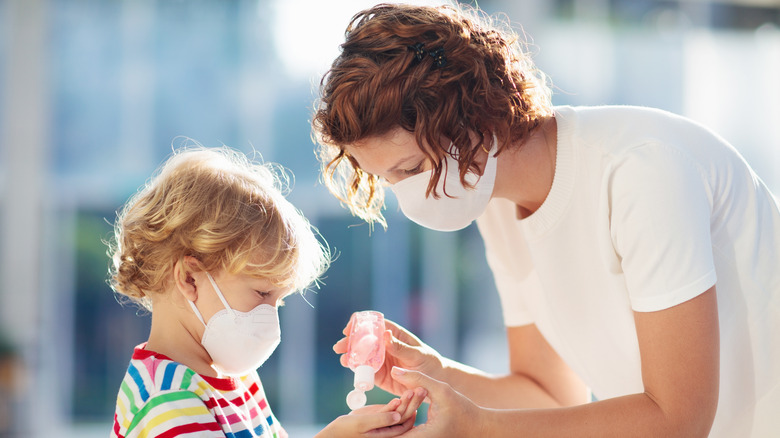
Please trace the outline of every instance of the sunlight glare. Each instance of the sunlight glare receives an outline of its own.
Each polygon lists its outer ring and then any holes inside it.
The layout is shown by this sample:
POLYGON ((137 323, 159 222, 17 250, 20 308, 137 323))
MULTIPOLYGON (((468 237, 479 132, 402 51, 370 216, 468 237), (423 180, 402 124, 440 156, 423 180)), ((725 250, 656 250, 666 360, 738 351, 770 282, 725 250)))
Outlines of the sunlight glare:
MULTIPOLYGON (((270 5, 273 16, 273 35, 275 49, 285 68, 292 77, 303 78, 322 75, 329 67, 331 62, 339 53, 339 45, 344 41, 344 31, 352 16, 383 1, 377 0, 345 0, 333 1, 311 0, 274 0, 270 5)), ((445 1, 418 1, 410 0, 402 3, 433 5, 449 3, 445 1)), ((384 3, 400 3, 389 1, 384 3)))

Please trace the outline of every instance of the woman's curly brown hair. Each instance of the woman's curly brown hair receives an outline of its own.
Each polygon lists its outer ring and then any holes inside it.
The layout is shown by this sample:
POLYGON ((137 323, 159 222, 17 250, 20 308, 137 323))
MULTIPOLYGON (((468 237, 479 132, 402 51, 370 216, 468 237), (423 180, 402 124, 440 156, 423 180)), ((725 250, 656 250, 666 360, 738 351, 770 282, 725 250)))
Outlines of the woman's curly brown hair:
POLYGON ((515 33, 507 28, 501 31, 497 24, 477 11, 447 6, 432 7, 397 4, 381 4, 355 14, 346 30, 341 52, 320 82, 320 95, 312 121, 313 136, 319 145, 318 155, 325 184, 354 214, 371 223, 386 224, 381 212, 384 202, 384 193, 377 176, 362 171, 355 160, 345 151, 345 147, 365 139, 385 135, 399 126, 415 135, 418 146, 426 142, 433 152, 424 151, 433 166, 434 172, 427 193, 438 196, 434 189, 443 170, 444 155, 448 154, 458 159, 461 182, 466 186, 465 173, 475 170, 474 158, 485 142, 496 136, 499 154, 510 145, 520 145, 543 120, 552 114, 551 93, 545 75, 536 68, 515 33), (443 48, 446 66, 434 66, 434 56, 425 56, 418 60, 414 46, 420 42, 428 53, 443 48), (453 142, 452 150, 440 141, 442 137, 453 142))

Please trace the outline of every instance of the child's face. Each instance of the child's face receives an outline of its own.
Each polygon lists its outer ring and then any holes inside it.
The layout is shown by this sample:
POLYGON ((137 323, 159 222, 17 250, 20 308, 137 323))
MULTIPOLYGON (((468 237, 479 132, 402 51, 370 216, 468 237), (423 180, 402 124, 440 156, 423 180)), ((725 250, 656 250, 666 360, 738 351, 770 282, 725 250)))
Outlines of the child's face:
MULTIPOLYGON (((232 309, 243 312, 247 312, 262 304, 274 306, 282 304, 282 298, 289 294, 289 290, 276 286, 268 280, 241 274, 231 274, 224 271, 212 273, 212 277, 232 309)), ((216 292, 203 272, 198 282, 198 297, 196 303, 203 313, 206 321, 217 312, 223 310, 224 306, 220 300, 216 292)))

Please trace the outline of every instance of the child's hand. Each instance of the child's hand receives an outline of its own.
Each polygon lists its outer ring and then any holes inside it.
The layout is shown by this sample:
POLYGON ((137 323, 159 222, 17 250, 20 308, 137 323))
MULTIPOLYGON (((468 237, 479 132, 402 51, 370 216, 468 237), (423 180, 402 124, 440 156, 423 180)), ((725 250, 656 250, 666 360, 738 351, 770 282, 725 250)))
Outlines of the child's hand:
POLYGON ((378 408, 380 412, 398 412, 401 416, 397 424, 405 424, 411 420, 410 426, 413 426, 416 419, 417 410, 424 401, 427 395, 427 389, 419 387, 414 390, 407 390, 398 398, 391 400, 387 405, 377 405, 369 406, 353 411, 352 414, 366 412, 378 408))
POLYGON ((395 399, 386 405, 384 406, 388 409, 395 400, 399 400, 398 406, 394 410, 402 415, 399 423, 405 423, 411 419, 411 424, 413 425, 416 418, 416 412, 427 396, 427 389, 420 387, 413 390, 407 390, 401 395, 400 399, 395 399))
POLYGON ((399 398, 394 399, 385 405, 370 405, 353 411, 349 414, 338 417, 314 437, 316 438, 388 438, 398 436, 413 428, 416 417, 416 411, 427 395, 427 391, 422 388, 418 388, 414 391, 408 390, 399 398))

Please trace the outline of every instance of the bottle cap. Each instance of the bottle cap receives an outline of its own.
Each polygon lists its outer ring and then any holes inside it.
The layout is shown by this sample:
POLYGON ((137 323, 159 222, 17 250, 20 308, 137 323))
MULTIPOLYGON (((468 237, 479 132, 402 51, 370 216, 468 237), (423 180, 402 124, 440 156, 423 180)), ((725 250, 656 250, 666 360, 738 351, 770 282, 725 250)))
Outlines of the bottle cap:
POLYGON ((365 406, 366 402, 367 402, 367 398, 364 392, 356 389, 349 392, 346 398, 347 405, 351 410, 355 410, 365 406))
POLYGON ((374 379, 375 371, 371 366, 367 365, 362 365, 355 368, 354 385, 355 388, 365 392, 371 390, 374 386, 374 379))

